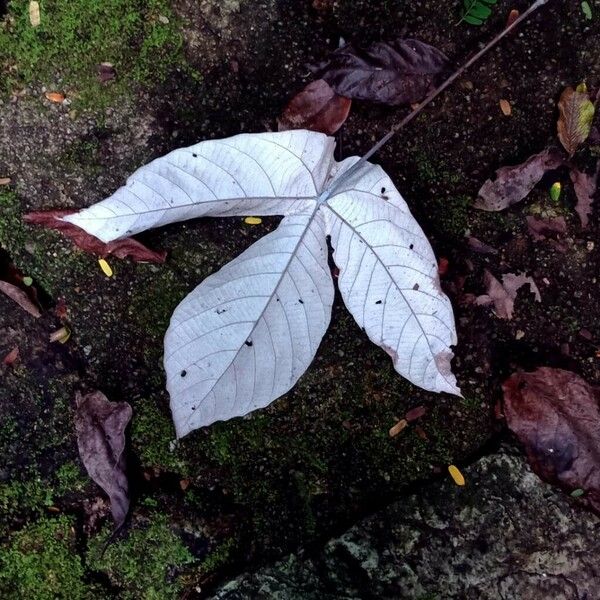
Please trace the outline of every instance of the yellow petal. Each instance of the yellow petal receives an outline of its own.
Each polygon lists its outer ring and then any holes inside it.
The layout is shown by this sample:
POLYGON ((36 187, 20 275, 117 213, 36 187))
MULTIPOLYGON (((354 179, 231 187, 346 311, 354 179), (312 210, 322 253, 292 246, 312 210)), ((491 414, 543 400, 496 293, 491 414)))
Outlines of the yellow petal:
POLYGON ((456 485, 461 486, 465 486, 465 481, 464 477, 459 469, 454 465, 448 465, 448 471, 450 475, 456 484, 456 485))
POLYGON ((31 25, 35 28, 40 25, 41 21, 40 10, 40 6, 38 1, 32 0, 29 4, 29 17, 31 25))
POLYGON ((107 277, 112 277, 113 275, 113 271, 112 269, 106 260, 102 258, 101 257, 98 261, 100 267, 104 273, 107 277))
POLYGON ((53 332, 50 336, 50 342, 58 342, 63 344, 67 342, 71 335, 71 331, 67 327, 63 327, 53 332))
POLYGON ((245 223, 249 225, 258 225, 262 223, 262 219, 258 217, 246 217, 244 220, 245 223))

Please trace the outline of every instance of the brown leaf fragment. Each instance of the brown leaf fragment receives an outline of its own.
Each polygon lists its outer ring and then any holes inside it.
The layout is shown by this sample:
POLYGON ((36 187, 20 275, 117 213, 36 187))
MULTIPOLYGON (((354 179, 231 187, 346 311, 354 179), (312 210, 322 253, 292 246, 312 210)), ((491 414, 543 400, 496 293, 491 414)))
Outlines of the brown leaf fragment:
POLYGON ((502 113, 506 116, 510 116, 512 113, 512 109, 511 105, 509 101, 505 99, 501 99, 499 102, 499 105, 502 113))
POLYGON ((506 27, 510 27, 517 19, 518 18, 520 13, 517 9, 512 9, 509 14, 507 20, 506 27))
POLYGON ((9 177, 0 177, 0 186, 5 186, 10 184, 11 182, 11 178, 9 177))
POLYGON ((514 303, 516 299, 518 290, 524 285, 529 284, 531 292, 534 293, 536 301, 541 302, 541 296, 538 288, 533 279, 524 274, 516 275, 511 273, 503 275, 501 284, 489 271, 485 269, 484 276, 484 283, 486 287, 487 294, 476 297, 476 304, 485 306, 493 304, 495 314, 500 318, 510 320, 512 319, 514 308, 514 303))
POLYGON ((571 87, 567 87, 563 92, 558 104, 559 112, 559 118, 557 124, 558 137, 564 147, 571 157, 580 145, 586 140, 590 132, 595 110, 594 104, 590 99, 589 94, 579 88, 576 90, 571 87))
POLYGON ((575 208, 581 222, 582 228, 586 228, 589 223, 589 218, 592 212, 592 204, 595 196, 598 190, 598 180, 600 169, 600 160, 599 160, 594 174, 587 174, 572 166, 570 172, 570 177, 573 184, 575 193, 577 198, 577 202, 575 208))
POLYGON ((307 129, 331 135, 338 131, 348 117, 351 106, 351 100, 337 94, 326 81, 320 79, 309 84, 289 102, 278 121, 278 130, 283 131, 294 129, 307 129))
POLYGON ((416 407, 415 407, 407 412, 404 417, 407 422, 410 423, 424 416, 427 412, 427 408, 421 405, 416 407))
POLYGON ((398 435, 401 431, 405 429, 408 424, 408 423, 406 419, 400 419, 395 425, 391 427, 389 431, 389 435, 390 437, 394 437, 398 435))
POLYGON ((557 234, 560 235, 567 233, 567 225, 564 217, 544 218, 538 218, 534 216, 527 216, 526 220, 529 232, 532 236, 534 240, 539 241, 544 240, 548 237, 556 237, 557 234))
POLYGON ((439 81, 448 64, 448 59, 441 51, 423 42, 413 39, 399 39, 390 43, 378 42, 365 49, 355 48, 350 44, 346 44, 333 52, 326 60, 310 69, 318 77, 325 80, 337 93, 348 98, 370 101, 394 106, 419 102, 432 90, 439 81))
POLYGON ((14 301, 26 311, 34 317, 38 319, 41 315, 40 311, 37 306, 33 303, 25 292, 18 287, 5 281, 0 281, 0 291, 14 301))
POLYGON ((575 489, 585 489, 585 500, 595 511, 600 511, 600 388, 594 387, 574 373, 560 369, 542 367, 531 373, 518 373, 513 375, 503 384, 504 396, 504 410, 508 426, 523 444, 529 461, 535 473, 548 482, 559 485, 570 492, 575 489))
POLYGON ((4 365, 9 366, 13 365, 15 363, 19 356, 19 350, 18 346, 16 346, 7 354, 6 354, 2 361, 4 365))
POLYGON ((484 242, 474 237, 470 236, 467 238, 467 242, 470 249, 476 252, 483 254, 498 254, 498 250, 484 242))
POLYGON ((126 402, 111 402, 100 391, 94 391, 83 396, 77 392, 76 399, 75 426, 80 457, 89 475, 106 493, 110 497, 112 514, 117 529, 123 524, 129 509, 128 483, 126 472, 125 445, 126 445, 125 430, 132 416, 131 406, 126 402))
POLYGON ((565 161, 563 154, 556 148, 550 147, 532 156, 525 162, 518 165, 503 167, 497 170, 494 179, 489 179, 484 183, 479 192, 478 197, 474 204, 475 208, 488 211, 498 211, 506 208, 524 199, 542 178, 546 172, 556 169, 563 165, 565 161))
POLYGON ((166 252, 157 252, 151 250, 133 238, 126 238, 105 243, 76 226, 60 219, 61 217, 72 214, 77 211, 69 210, 49 210, 29 213, 23 216, 25 223, 36 224, 59 231, 69 238, 75 245, 86 252, 94 254, 103 258, 113 255, 119 258, 131 257, 135 262, 143 262, 164 263, 166 259, 166 252))

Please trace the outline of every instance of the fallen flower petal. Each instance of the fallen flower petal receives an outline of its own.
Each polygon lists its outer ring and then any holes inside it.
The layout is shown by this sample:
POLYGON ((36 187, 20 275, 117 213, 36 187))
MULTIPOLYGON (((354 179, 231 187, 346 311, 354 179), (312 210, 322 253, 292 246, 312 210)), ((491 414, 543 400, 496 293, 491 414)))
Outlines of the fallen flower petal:
POLYGON ((262 219, 258 217, 246 217, 243 222, 249 225, 259 225, 262 223, 262 219))
POLYGON ((100 267, 104 274, 109 278, 113 276, 113 271, 109 264, 105 259, 101 258, 98 261, 100 267))
POLYGON ((459 469, 454 465, 448 465, 448 471, 456 485, 461 486, 465 486, 465 480, 463 475, 459 469))

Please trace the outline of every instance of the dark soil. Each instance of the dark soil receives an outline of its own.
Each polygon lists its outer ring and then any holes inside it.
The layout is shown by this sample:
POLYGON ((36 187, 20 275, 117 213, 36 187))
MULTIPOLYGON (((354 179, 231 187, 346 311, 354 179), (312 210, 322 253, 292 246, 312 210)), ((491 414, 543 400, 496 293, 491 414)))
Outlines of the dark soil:
MULTIPOLYGON (((0 492, 2 560, 15 560, 15 533, 32 524, 69 517, 75 530, 74 555, 84 566, 81 598, 95 591, 126 598, 147 598, 141 590, 160 584, 161 597, 202 594, 224 576, 304 545, 318 544, 359 517, 396 498, 414 483, 469 459, 502 430, 493 415, 503 379, 516 370, 544 365, 568 368, 600 384, 600 308, 597 301, 599 249, 597 205, 587 230, 582 230, 573 208, 575 199, 566 171, 552 174, 524 202, 501 213, 482 213, 471 206, 482 183, 500 166, 519 162, 556 140, 556 102, 564 87, 585 80, 592 90, 600 85, 598 22, 585 20, 578 0, 551 1, 447 91, 374 157, 394 179, 439 256, 450 262, 442 283, 454 304, 459 339, 454 366, 465 399, 429 394, 406 383, 393 371, 387 355, 367 341, 337 297, 332 324, 313 365, 294 390, 264 411, 198 431, 174 445, 161 364, 162 339, 171 312, 188 291, 277 224, 276 218, 250 228, 239 219, 197 220, 141 235, 147 246, 169 250, 167 264, 156 266, 109 259, 117 276, 107 280, 93 256, 83 255, 57 234, 23 225, 20 215, 32 209, 84 207, 111 194, 136 167, 165 152, 203 139, 270 130, 288 99, 311 79, 306 65, 323 59, 343 38, 359 45, 400 36, 415 37, 439 47, 458 66, 504 25, 508 11, 529 3, 500 1, 484 27, 455 26, 461 3, 342 0, 312 3, 308 0, 174 2, 172 24, 184 35, 181 60, 160 83, 129 84, 106 105, 83 104, 55 105, 45 100, 44 89, 61 89, 60 63, 51 77, 23 81, 0 97, 0 177, 9 176, 12 184, 0 188, 0 244, 21 273, 33 277, 45 311, 37 322, 6 298, 0 296, 0 359, 17 345, 21 356, 14 367, 0 366, 0 492), (133 405, 130 468, 135 493, 130 527, 101 560, 97 552, 110 527, 106 504, 90 505, 102 493, 83 476, 71 423, 75 389, 96 389, 133 405), (525 272, 534 278, 541 292, 541 304, 524 288, 519 292, 513 321, 499 320, 489 308, 468 304, 468 294, 483 294, 483 269, 496 275, 525 272), (167 530, 169 572, 148 575, 136 536, 156 525, 167 530), (550 241, 532 242, 524 219, 530 214, 567 217, 568 230, 560 249, 550 241), (423 441, 412 427, 391 440, 387 431, 409 408, 423 404, 430 410, 420 423, 429 438, 423 441), (497 248, 498 255, 480 255, 468 249, 467 233, 497 248), (73 335, 64 346, 47 342, 49 333, 66 323, 73 335), (549 183, 560 179, 564 193, 557 203, 548 198, 549 183), (31 495, 32 480, 48 489, 49 497, 31 495), (512 116, 502 115, 499 99, 510 101, 512 116), (134 566, 124 567, 120 551, 131 554, 134 566), (65 302, 67 318, 56 317, 56 305, 65 302), (182 559, 180 541, 192 562, 182 559)), ((406 112, 355 102, 349 119, 337 137, 339 158, 363 153, 406 112)), ((594 164, 600 149, 588 144, 575 158, 582 168, 594 164)), ((9 276, 6 259, 0 278, 9 276)), ((0 69, 12 68, 0 56, 0 69)))

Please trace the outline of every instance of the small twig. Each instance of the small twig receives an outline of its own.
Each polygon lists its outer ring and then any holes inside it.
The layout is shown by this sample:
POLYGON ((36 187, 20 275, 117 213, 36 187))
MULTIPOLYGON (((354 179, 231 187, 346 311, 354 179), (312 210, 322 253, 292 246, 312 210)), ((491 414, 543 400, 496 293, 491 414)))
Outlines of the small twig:
POLYGON ((416 108, 407 115, 398 123, 352 166, 337 179, 333 181, 330 187, 327 191, 328 197, 342 183, 346 181, 363 166, 366 161, 384 145, 400 130, 413 120, 419 113, 445 90, 471 66, 477 61, 523 21, 529 17, 533 12, 550 0, 536 0, 529 8, 512 23, 499 33, 478 52, 467 61, 424 99, 420 102, 416 108))

